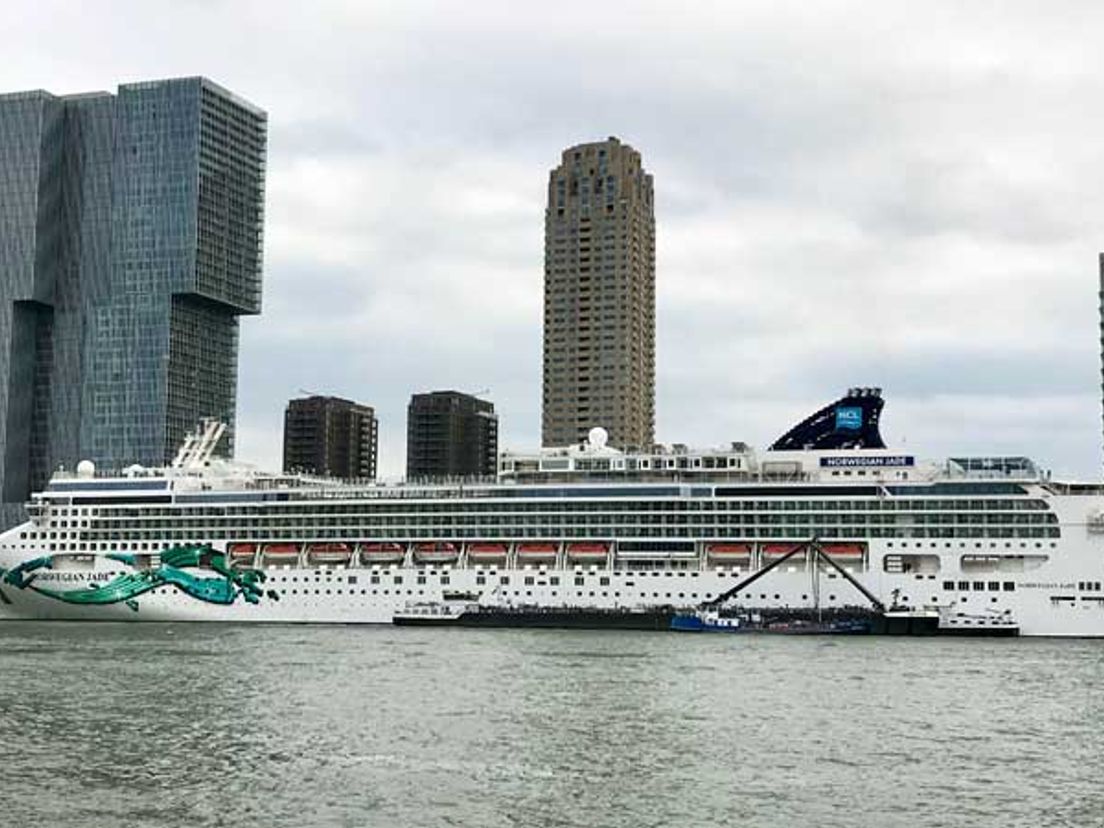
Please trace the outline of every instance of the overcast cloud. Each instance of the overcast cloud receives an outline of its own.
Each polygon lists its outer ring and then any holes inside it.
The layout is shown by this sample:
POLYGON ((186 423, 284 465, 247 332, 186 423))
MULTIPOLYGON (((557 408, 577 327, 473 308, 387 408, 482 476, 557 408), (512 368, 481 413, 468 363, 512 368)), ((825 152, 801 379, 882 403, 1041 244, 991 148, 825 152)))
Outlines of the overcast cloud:
POLYGON ((683 2, 679 3, 239 2, 8 2, 0 6, 4 43, 0 88, 80 92, 158 77, 203 74, 268 110, 269 144, 264 314, 243 320, 239 396, 239 456, 267 466, 279 465, 283 405, 301 389, 353 397, 378 408, 383 473, 400 474, 405 462, 405 406, 411 392, 440 388, 487 389, 499 412, 504 446, 530 448, 539 441, 543 210, 547 174, 566 145, 617 135, 641 151, 655 182, 657 206, 657 438, 707 446, 740 439, 762 446, 850 385, 881 385, 888 399, 882 430, 888 441, 928 457, 959 453, 1027 453, 1059 472, 1098 477, 1101 463, 1097 251, 1104 247, 1100 178, 1104 91, 1100 44, 1104 7, 1095 2, 683 2))

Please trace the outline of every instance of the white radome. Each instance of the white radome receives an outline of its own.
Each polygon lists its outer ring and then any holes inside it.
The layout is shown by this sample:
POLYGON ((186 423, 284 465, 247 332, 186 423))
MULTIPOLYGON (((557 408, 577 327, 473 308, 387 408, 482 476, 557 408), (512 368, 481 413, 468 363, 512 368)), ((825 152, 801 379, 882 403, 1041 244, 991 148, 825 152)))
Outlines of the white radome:
POLYGON ((599 426, 591 429, 588 434, 588 444, 593 447, 598 448, 603 448, 607 445, 609 436, 607 430, 599 426))
POLYGON ((81 478, 93 478, 95 475, 96 466, 91 460, 86 459, 79 462, 76 468, 77 476, 81 478))

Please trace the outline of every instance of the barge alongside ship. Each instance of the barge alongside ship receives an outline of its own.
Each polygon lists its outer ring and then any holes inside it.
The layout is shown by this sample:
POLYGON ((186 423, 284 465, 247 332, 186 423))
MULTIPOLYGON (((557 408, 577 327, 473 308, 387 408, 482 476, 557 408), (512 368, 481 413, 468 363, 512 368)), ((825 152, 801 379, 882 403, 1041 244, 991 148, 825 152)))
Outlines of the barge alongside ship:
POLYGON ((675 611, 672 607, 611 608, 560 606, 500 606, 472 604, 458 606, 445 603, 414 604, 394 614, 392 623, 398 626, 447 626, 477 628, 520 628, 666 631, 672 628, 675 611))

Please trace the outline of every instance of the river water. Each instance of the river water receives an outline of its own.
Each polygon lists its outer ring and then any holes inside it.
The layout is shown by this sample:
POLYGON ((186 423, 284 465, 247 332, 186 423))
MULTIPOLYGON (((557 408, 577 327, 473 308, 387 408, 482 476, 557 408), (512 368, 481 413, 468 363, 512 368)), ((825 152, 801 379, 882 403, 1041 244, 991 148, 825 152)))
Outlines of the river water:
POLYGON ((47 826, 593 826, 1104 826, 1104 641, 817 638, 606 632, 133 624, 46 624, 0 623, 0 826, 47 826))

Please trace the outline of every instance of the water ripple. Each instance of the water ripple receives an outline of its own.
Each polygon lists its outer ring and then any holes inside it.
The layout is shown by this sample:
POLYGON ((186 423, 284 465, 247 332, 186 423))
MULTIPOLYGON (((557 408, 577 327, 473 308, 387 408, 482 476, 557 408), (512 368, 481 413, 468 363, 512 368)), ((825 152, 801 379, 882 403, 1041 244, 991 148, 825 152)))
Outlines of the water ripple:
POLYGON ((1104 644, 1091 641, 981 641, 685 637, 656 634, 535 631, 397 630, 386 628, 4 623, 0 628, 0 729, 6 825, 69 827, 132 825, 164 828, 243 825, 314 826, 744 826, 839 825, 899 828, 1104 824, 1103 747, 1104 644))

